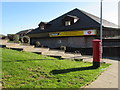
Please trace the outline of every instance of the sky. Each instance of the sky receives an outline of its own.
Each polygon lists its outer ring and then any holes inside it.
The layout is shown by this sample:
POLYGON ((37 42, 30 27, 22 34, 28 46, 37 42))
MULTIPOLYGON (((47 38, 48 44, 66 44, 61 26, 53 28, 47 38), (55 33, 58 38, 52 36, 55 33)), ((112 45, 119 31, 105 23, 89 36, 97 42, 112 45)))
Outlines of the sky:
MULTIPOLYGON (((5 34, 3 35, 12 34, 19 32, 19 31, 33 28, 33 29, 38 27, 38 25, 41 21, 46 22, 48 22, 76 8, 83 10, 96 16, 100 17, 100 0, 96 1, 98 0, 94 1, 94 0, 90 2, 90 0, 88 1, 82 0, 74 2, 69 0, 69 1, 66 0, 66 2, 61 0, 61 2, 59 1, 55 1, 57 2, 53 1, 55 0, 49 1, 44 0, 44 2, 42 1, 38 1, 34 0, 34 2, 29 0, 20 1, 16 2, 13 0, 9 2, 9 0, 5 0, 1 2, 0 3, 0 7, 1 14, 0 13, 1 20, 0 18, 1 22, 0 23, 2 27, 0 33, 5 34)), ((105 19, 116 24, 118 24, 118 1, 120 0, 103 0, 103 19, 105 19)))

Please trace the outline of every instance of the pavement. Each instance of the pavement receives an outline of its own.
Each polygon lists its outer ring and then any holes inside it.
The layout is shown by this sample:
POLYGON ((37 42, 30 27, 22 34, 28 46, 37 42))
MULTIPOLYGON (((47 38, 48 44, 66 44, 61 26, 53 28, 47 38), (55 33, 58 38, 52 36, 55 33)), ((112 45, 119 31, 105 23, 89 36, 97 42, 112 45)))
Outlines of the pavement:
MULTIPOLYGON (((113 65, 108 66, 110 67, 108 68, 94 81, 88 85, 83 88, 118 88, 118 63, 120 63, 120 61, 111 59, 102 59, 102 62, 104 62, 112 64, 113 65)), ((84 59, 84 61, 87 61, 92 62, 92 58, 87 58, 89 59, 84 59)))

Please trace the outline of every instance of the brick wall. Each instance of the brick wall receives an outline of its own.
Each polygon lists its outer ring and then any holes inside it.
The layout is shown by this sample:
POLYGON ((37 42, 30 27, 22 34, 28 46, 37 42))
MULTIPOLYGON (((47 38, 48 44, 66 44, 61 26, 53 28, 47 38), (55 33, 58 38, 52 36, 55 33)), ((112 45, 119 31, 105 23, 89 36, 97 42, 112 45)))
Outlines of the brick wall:
POLYGON ((81 48, 92 47, 92 39, 93 41, 94 37, 65 37, 63 38, 47 38, 41 39, 43 38, 39 39, 31 39, 31 44, 34 44, 36 42, 34 41, 38 41, 44 46, 48 46, 50 48, 59 48, 60 46, 64 46, 76 48, 81 48))

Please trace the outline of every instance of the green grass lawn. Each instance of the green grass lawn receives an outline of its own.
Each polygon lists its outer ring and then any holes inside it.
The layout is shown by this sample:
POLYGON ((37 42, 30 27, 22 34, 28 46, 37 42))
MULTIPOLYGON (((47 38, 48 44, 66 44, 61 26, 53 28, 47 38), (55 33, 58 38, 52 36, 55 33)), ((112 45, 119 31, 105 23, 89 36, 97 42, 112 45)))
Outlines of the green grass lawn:
POLYGON ((101 67, 97 69, 93 69, 89 67, 92 66, 92 63, 79 61, 67 60, 61 60, 54 58, 40 55, 32 53, 26 52, 22 52, 8 49, 4 49, 0 48, 1 51, 2 49, 2 79, 3 87, 6 88, 79 88, 82 86, 83 86, 92 80, 95 80, 96 77, 107 68, 110 64, 101 64, 101 67))

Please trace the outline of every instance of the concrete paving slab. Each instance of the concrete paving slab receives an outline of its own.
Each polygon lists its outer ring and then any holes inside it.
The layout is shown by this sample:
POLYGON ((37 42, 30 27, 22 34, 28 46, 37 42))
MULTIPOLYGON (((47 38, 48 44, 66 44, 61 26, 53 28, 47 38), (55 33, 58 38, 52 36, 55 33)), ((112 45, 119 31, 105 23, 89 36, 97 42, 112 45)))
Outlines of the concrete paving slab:
POLYGON ((81 59, 81 54, 68 53, 66 53, 61 57, 64 59, 81 59))
POLYGON ((5 44, 7 48, 12 48, 18 46, 19 46, 19 44, 13 43, 7 43, 5 44))
POLYGON ((49 50, 49 48, 33 48, 31 49, 27 49, 24 51, 36 53, 42 54, 41 53, 49 50))
MULTIPOLYGON (((108 59, 103 59, 101 60, 107 63, 111 63, 112 64, 109 68, 105 69, 107 70, 105 71, 93 82, 84 88, 118 88, 118 62, 120 61, 108 59)), ((88 61, 92 62, 92 58, 91 59, 87 59, 83 61, 88 61)))
POLYGON ((33 46, 29 46, 17 45, 12 45, 8 46, 10 49, 19 50, 27 51, 26 50, 34 48, 33 46))
POLYGON ((50 51, 42 52, 42 55, 53 56, 60 56, 64 55, 64 52, 63 51, 55 50, 48 50, 50 51))

